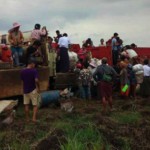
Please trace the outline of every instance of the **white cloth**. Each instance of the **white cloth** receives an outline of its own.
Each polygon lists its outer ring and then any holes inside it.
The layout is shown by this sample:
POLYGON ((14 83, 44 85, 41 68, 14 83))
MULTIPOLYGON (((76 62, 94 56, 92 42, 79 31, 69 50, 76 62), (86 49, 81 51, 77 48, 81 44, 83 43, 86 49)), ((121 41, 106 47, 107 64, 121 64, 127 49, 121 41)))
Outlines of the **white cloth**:
POLYGON ((76 62, 78 61, 78 57, 76 53, 72 51, 68 51, 69 58, 70 62, 72 60, 76 62))
POLYGON ((137 57, 139 55, 134 51, 136 50, 131 49, 127 49, 126 51, 129 57, 130 58, 137 57))
POLYGON ((58 43, 59 47, 63 47, 68 48, 69 44, 71 44, 70 39, 67 37, 64 36, 60 38, 59 39, 58 43))
POLYGON ((144 70, 143 71, 143 66, 141 64, 137 64, 133 66, 133 70, 135 73, 136 74, 143 74, 144 70))
POLYGON ((150 76, 150 67, 148 65, 144 65, 143 67, 144 71, 144 76, 150 76))

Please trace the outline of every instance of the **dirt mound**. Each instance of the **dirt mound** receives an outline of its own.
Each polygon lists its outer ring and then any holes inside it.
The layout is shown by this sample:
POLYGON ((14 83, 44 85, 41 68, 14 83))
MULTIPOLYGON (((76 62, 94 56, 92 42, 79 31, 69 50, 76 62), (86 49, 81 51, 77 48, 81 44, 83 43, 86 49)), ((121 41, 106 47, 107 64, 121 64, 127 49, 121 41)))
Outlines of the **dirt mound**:
POLYGON ((35 149, 36 150, 60 150, 60 144, 58 139, 57 136, 49 136, 49 137, 43 140, 39 143, 35 149))
POLYGON ((33 144, 32 147, 33 150, 60 150, 60 145, 61 143, 65 143, 66 141, 64 136, 64 132, 61 130, 54 130, 52 133, 45 138, 40 141, 36 144, 33 144))

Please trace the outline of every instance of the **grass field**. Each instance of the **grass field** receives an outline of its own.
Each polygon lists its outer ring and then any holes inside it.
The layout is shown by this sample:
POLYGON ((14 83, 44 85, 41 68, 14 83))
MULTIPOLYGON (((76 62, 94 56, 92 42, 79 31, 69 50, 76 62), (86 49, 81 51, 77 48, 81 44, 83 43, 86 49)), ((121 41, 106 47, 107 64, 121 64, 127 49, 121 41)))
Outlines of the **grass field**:
POLYGON ((103 114, 101 110, 102 109, 101 102, 95 100, 87 102, 73 98, 73 102, 76 109, 72 113, 68 113, 53 105, 40 109, 38 114, 38 118, 40 122, 36 124, 30 123, 25 122, 23 107, 21 104, 19 105, 14 122, 9 126, 1 126, 0 133, 0 150, 149 150, 150 148, 150 100, 146 99, 131 100, 120 100, 118 99, 114 100, 114 111, 103 114))

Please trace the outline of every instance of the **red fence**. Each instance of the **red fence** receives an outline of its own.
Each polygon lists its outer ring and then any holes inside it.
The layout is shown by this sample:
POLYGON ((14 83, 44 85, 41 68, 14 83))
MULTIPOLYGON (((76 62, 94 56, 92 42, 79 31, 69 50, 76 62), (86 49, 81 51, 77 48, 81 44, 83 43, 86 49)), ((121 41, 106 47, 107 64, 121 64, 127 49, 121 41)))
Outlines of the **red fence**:
MULTIPOLYGON (((88 48, 85 50, 90 51, 91 51, 92 55, 92 57, 94 57, 100 59, 104 57, 106 57, 108 60, 108 62, 111 66, 112 64, 112 53, 111 46, 106 46, 101 47, 98 47, 88 48)), ((144 59, 145 58, 150 58, 150 48, 146 47, 139 47, 134 50, 137 52, 137 53, 139 57, 140 58, 144 59)), ((77 53, 78 53, 82 50, 81 49, 79 44, 73 44, 72 46, 72 50, 77 53)))
POLYGON ((89 52, 90 50, 92 54, 93 55, 91 56, 99 59, 103 59, 101 58, 106 57, 108 60, 108 64, 111 65, 112 65, 112 51, 110 46, 106 47, 105 46, 103 47, 96 47, 87 49, 89 52))
POLYGON ((146 57, 150 58, 150 48, 144 47, 139 47, 134 50, 137 52, 137 53, 139 57, 146 58, 146 57))
POLYGON ((72 51, 73 51, 77 53, 81 50, 79 49, 81 49, 79 44, 72 44, 71 47, 72 51))

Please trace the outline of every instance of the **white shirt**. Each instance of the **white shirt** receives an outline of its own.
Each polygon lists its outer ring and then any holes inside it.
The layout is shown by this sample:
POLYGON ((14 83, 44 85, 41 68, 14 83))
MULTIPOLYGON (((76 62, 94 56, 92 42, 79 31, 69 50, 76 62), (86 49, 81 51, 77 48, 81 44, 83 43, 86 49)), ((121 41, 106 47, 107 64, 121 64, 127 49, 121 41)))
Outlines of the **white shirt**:
POLYGON ((69 44, 71 44, 70 39, 67 37, 64 36, 60 38, 59 39, 58 43, 59 47, 63 47, 68 48, 69 44))
POLYGON ((144 65, 143 67, 144 71, 144 76, 150 76, 150 67, 148 65, 144 65))
POLYGON ((112 45, 112 50, 118 50, 116 43, 117 45, 117 41, 115 37, 112 39, 111 47, 112 45))

